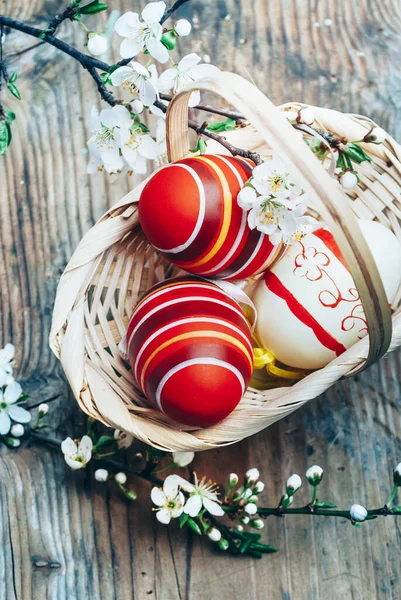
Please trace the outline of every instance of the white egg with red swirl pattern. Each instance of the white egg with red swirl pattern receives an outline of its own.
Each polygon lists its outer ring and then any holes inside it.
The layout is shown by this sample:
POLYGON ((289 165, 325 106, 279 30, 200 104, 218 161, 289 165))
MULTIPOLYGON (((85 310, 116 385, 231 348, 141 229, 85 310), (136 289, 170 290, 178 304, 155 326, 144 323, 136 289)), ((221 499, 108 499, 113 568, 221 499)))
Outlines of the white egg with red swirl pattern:
MULTIPOLYGON (((258 314, 256 336, 260 345, 271 351, 278 360, 288 366, 307 370, 322 368, 354 344, 368 333, 367 325, 361 301, 352 277, 331 232, 326 228, 322 228, 292 244, 280 261, 267 271, 255 290, 253 298, 258 314)), ((359 224, 378 268, 390 305, 394 299, 401 282, 401 244, 392 231, 383 225, 372 221, 360 220, 359 224)))

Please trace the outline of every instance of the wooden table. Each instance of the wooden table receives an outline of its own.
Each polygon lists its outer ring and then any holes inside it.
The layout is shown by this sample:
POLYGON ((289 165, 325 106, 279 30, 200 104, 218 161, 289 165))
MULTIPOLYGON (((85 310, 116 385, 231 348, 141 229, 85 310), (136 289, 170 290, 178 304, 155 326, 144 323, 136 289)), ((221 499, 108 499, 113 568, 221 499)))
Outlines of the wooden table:
MULTIPOLYGON (((0 448, 0 597, 9 600, 126 600, 133 598, 212 600, 227 598, 246 600, 362 600, 400 598, 400 520, 381 518, 357 530, 344 520, 305 516, 268 519, 262 536, 281 550, 260 560, 236 559, 214 550, 211 543, 179 530, 175 524, 169 528, 158 524, 150 511, 149 484, 132 478, 129 483, 138 491, 138 502, 127 503, 116 490, 95 482, 90 469, 72 473, 59 453, 33 445, 14 451, 0 448)), ((23 101, 12 103, 17 115, 12 148, 0 162, 0 343, 11 341, 17 346, 18 375, 33 405, 58 395, 51 404, 50 421, 56 436, 82 432, 83 421, 47 341, 58 278, 82 235, 104 211, 132 187, 133 179, 112 180, 106 175, 86 176, 86 141, 89 137, 89 110, 99 100, 91 78, 71 59, 24 35, 12 31, 5 45, 11 71, 18 67, 23 101)), ((400 108, 401 104, 401 5, 395 0, 193 0, 180 11, 182 16, 200 19, 190 39, 179 45, 186 50, 210 55, 212 62, 250 78, 278 104, 292 99, 368 115, 401 140, 400 108)), ((391 470, 401 458, 400 425, 401 394, 400 389, 401 352, 397 352, 361 375, 335 385, 331 391, 262 433, 233 447, 196 456, 195 469, 221 479, 223 474, 258 466, 266 483, 263 505, 277 504, 287 476, 318 463, 327 473, 321 488, 325 498, 346 509, 354 502, 376 507, 384 504, 391 486, 391 470)), ((55 1, 4 0, 0 12, 43 27, 60 5, 55 1)), ((68 22, 59 34, 71 43, 83 45, 82 29, 68 22)), ((111 7, 124 12, 134 5, 129 1, 110 0, 111 7)), ((103 12, 92 24, 105 23, 103 12)), ((305 502, 309 489, 301 493, 305 502)))

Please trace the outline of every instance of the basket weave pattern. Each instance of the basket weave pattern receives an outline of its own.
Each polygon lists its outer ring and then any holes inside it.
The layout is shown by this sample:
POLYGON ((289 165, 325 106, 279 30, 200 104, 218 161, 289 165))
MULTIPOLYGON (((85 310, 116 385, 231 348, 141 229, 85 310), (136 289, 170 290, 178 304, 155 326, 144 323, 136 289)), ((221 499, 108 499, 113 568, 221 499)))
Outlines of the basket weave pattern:
MULTIPOLYGON (((204 450, 238 441, 259 431, 285 416, 325 391, 339 379, 364 364, 369 354, 370 340, 366 337, 324 368, 289 387, 260 391, 249 388, 237 408, 222 423, 203 429, 179 428, 163 413, 148 407, 128 365, 121 358, 117 346, 126 331, 129 319, 141 295, 154 284, 175 274, 177 270, 155 251, 145 239, 138 222, 137 203, 146 181, 128 194, 102 217, 99 221, 83 238, 71 259, 60 281, 54 311, 50 343, 53 350, 60 359, 74 394, 81 408, 89 415, 108 425, 128 432, 146 443, 164 450, 204 450)), ((372 158, 372 163, 365 162, 357 166, 361 184, 347 195, 349 204, 357 217, 377 220, 391 229, 401 242, 401 147, 389 137, 380 147, 372 144, 361 145, 372 158)), ((351 140, 361 140, 373 123, 364 117, 343 114, 331 110, 312 107, 318 127, 351 140)), ((271 155, 271 148, 252 125, 226 134, 232 144, 259 152, 264 159, 271 155)), ((392 307, 392 334, 389 352, 401 345, 401 291, 399 289, 392 307)), ((207 152, 227 153, 218 146, 210 143, 207 152)), ((297 111, 301 106, 295 103, 279 107, 280 112, 293 107, 297 111)))

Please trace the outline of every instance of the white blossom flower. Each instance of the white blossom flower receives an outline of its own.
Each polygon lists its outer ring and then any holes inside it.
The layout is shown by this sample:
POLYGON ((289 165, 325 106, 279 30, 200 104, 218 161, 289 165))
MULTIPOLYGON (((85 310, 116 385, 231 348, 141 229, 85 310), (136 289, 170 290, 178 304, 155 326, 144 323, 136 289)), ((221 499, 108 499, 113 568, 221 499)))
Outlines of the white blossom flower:
POLYGON ((94 474, 95 479, 99 482, 106 482, 108 478, 108 471, 105 469, 97 469, 94 474))
POLYGON ((127 482, 127 476, 124 472, 120 472, 115 475, 115 479, 118 484, 123 485, 127 482))
POLYGON ((132 444, 134 440, 134 437, 130 434, 120 430, 116 429, 114 432, 114 437, 117 441, 118 450, 119 449, 125 449, 129 448, 132 444))
POLYGON ((246 481, 250 483, 256 482, 259 478, 260 476, 259 470, 256 468, 250 468, 245 474, 246 481))
POLYGON ((202 506, 210 513, 215 516, 222 516, 225 514, 219 503, 218 497, 216 493, 215 486, 210 480, 206 483, 206 477, 204 477, 199 481, 195 472, 194 477, 196 482, 193 484, 178 476, 179 486, 184 490, 190 494, 190 496, 185 505, 184 512, 191 517, 196 517, 202 509, 202 506))
POLYGON ((194 452, 173 452, 173 460, 174 464, 180 467, 184 467, 191 463, 194 460, 195 454, 194 452))
POLYGON ((300 488, 302 484, 302 480, 300 476, 298 474, 294 474, 290 477, 289 477, 286 483, 286 491, 289 496, 291 496, 300 488))
POLYGON ((310 484, 314 485, 319 484, 323 476, 323 470, 320 466, 316 465, 313 466, 307 469, 306 473, 306 477, 310 484))
POLYGON ((315 117, 313 112, 311 108, 305 107, 306 108, 301 108, 298 112, 297 118, 297 122, 301 124, 305 124, 309 126, 313 125, 314 121, 315 121, 315 117))
POLYGON ((8 343, 0 352, 0 387, 3 387, 5 385, 8 378, 13 373, 12 362, 14 358, 15 348, 12 344, 8 343))
POLYGON ((124 167, 124 161, 120 153, 121 144, 128 140, 130 136, 130 129, 133 123, 129 111, 124 107, 119 104, 109 109, 102 110, 100 114, 94 106, 91 112, 91 127, 92 135, 88 142, 88 147, 92 157, 87 169, 88 173, 93 173, 104 168, 110 173, 120 172, 124 167))
POLYGON ((297 228, 297 223, 295 218, 291 211, 286 207, 279 203, 278 199, 273 199, 274 202, 269 199, 262 197, 263 202, 259 205, 251 209, 248 214, 248 224, 251 230, 257 228, 260 232, 269 236, 271 243, 275 245, 283 241, 287 243, 296 236, 297 228))
POLYGON ((221 540, 222 536, 220 530, 215 527, 212 527, 208 532, 208 536, 211 540, 215 542, 219 542, 221 540))
POLYGON ((363 522, 366 518, 368 513, 365 507, 362 506, 357 504, 355 504, 351 506, 350 511, 350 515, 353 521, 359 522, 363 522))
POLYGON ((351 171, 345 171, 340 177, 340 182, 343 188, 348 190, 352 189, 357 185, 358 181, 356 174, 351 171))
POLYGON ((124 38, 120 47, 120 54, 122 58, 129 58, 137 56, 138 53, 146 49, 152 57, 162 63, 166 63, 169 57, 168 51, 161 41, 163 30, 160 21, 165 11, 166 5, 163 0, 158 2, 151 2, 145 6, 141 14, 142 19, 141 21, 138 14, 130 11, 122 15, 115 23, 115 30, 117 34, 124 38))
POLYGON ((120 86, 124 89, 128 90, 131 94, 138 98, 145 106, 151 106, 158 97, 157 73, 155 65, 151 65, 147 68, 138 62, 132 61, 128 65, 120 67, 113 72, 110 77, 113 86, 120 86))
POLYGON ((262 481, 258 481, 255 485, 253 490, 255 494, 259 494, 264 491, 265 485, 262 481))
POLYGON ((192 27, 191 23, 186 19, 179 19, 176 23, 174 27, 174 29, 177 35, 181 37, 185 37, 189 35, 191 33, 192 27))
POLYGON ((249 514, 250 515, 255 515, 257 512, 257 508, 256 504, 252 503, 248 503, 244 508, 245 512, 249 514))
POLYGON ((140 127, 134 127, 131 131, 128 139, 123 144, 121 147, 121 151, 124 158, 130 169, 131 169, 138 174, 145 174, 147 170, 146 162, 148 159, 152 160, 158 157, 159 151, 158 143, 147 133, 143 133, 140 127))
POLYGON ((49 408, 48 404, 44 403, 41 403, 38 408, 38 412, 43 416, 44 416, 48 413, 49 409, 49 408))
POLYGON ((19 423, 26 423, 30 422, 31 418, 30 412, 21 407, 16 405, 16 404, 22 393, 21 385, 13 380, 2 392, 0 389, 0 435, 5 435, 10 431, 11 425, 11 419, 19 423))
POLYGON ((151 501, 158 507, 156 515, 157 520, 164 524, 168 524, 172 518, 177 518, 183 513, 185 500, 183 493, 178 489, 179 483, 179 477, 175 475, 170 475, 164 480, 163 489, 156 487, 152 488, 151 493, 151 501))
POLYGON ((87 47, 89 52, 94 56, 99 56, 107 52, 108 46, 107 40, 104 34, 98 34, 94 32, 90 32, 88 35, 88 40, 87 47))
POLYGON ((18 423, 17 423, 13 425, 12 424, 10 432, 12 434, 11 435, 17 438, 21 437, 24 435, 25 431, 25 429, 22 424, 18 423))
POLYGON ((299 195, 300 189, 298 185, 291 181, 289 172, 280 158, 275 155, 272 159, 256 166, 253 170, 252 177, 252 186, 263 196, 272 196, 276 198, 287 198, 292 194, 299 195))
POLYGON ((85 434, 77 444, 70 436, 62 442, 61 447, 66 462, 73 470, 77 470, 86 467, 87 463, 91 460, 92 454, 93 443, 90 437, 85 434))
MULTIPOLYGON (((215 77, 221 72, 217 67, 209 64, 197 64, 201 61, 201 57, 194 53, 192 53, 183 57, 175 67, 168 69, 161 74, 158 80, 158 85, 159 91, 164 92, 171 90, 175 93, 179 93, 190 83, 194 81, 198 81, 206 77, 215 77)), ((189 106, 192 107, 196 106, 200 100, 200 91, 194 91, 191 95, 189 106)))
POLYGON ((7 442, 8 445, 15 448, 20 446, 21 445, 21 441, 18 439, 9 438, 7 442))

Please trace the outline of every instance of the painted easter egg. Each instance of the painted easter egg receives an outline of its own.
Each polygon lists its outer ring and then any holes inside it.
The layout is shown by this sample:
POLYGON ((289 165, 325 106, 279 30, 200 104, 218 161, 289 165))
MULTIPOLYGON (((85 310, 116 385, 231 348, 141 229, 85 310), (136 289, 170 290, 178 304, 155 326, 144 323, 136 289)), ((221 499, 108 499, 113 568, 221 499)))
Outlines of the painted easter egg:
POLYGON ((214 155, 202 155, 183 159, 166 166, 154 174, 142 191, 139 203, 139 221, 146 236, 153 246, 171 262, 189 272, 210 278, 229 279, 243 279, 263 271, 276 260, 282 251, 282 244, 274 246, 266 235, 250 228, 247 223, 247 213, 237 203, 238 193, 250 176, 255 165, 249 160, 237 157, 214 155))
MULTIPOLYGON (((327 228, 322 228, 294 243, 280 261, 264 275, 253 296, 258 315, 256 335, 261 345, 271 351, 278 360, 289 366, 304 369, 315 369, 323 367, 367 334, 368 330, 363 308, 355 285, 333 236, 327 228)), ((379 223, 360 220, 359 225, 372 253, 382 279, 389 303, 392 302, 401 283, 401 244, 391 231, 379 223)))
POLYGON ((151 404, 179 423, 187 425, 206 426, 214 424, 225 418, 236 406, 247 388, 253 368, 253 353, 251 333, 245 316, 239 304, 217 285, 194 277, 169 279, 151 288, 137 306, 131 318, 126 336, 128 355, 137 383, 151 404))

